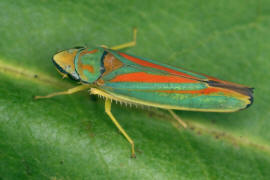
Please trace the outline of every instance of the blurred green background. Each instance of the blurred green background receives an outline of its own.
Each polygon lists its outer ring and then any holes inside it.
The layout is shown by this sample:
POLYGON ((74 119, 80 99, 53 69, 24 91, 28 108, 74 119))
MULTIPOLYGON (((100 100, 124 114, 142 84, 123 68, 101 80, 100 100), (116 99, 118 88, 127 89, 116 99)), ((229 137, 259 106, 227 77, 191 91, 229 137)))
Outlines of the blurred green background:
POLYGON ((270 110, 269 84, 270 74, 270 2, 266 0, 231 0, 187 1, 183 0, 163 1, 159 0, 139 1, 132 0, 128 1, 82 1, 46 0, 38 1, 32 0, 16 1, 0 0, 0 13, 0 179, 270 179, 270 110), (123 107, 114 103, 112 107, 112 112, 135 142, 137 159, 130 159, 130 146, 104 112, 104 100, 89 96, 86 92, 39 101, 32 100, 34 95, 45 95, 52 92, 62 91, 78 84, 60 77, 51 62, 51 57, 56 51, 80 45, 102 45, 113 46, 129 41, 132 36, 132 27, 139 29, 137 46, 125 51, 172 65, 176 65, 196 72, 200 72, 226 80, 255 87, 254 103, 248 110, 227 114, 176 111, 176 113, 190 125, 189 129, 180 128, 166 111, 158 109, 140 109, 123 107))

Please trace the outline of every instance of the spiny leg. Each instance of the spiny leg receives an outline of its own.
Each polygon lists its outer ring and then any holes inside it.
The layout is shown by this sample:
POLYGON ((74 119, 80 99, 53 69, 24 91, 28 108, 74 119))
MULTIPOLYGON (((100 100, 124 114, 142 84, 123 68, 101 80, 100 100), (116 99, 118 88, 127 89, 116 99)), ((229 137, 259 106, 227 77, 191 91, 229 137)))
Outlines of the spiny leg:
POLYGON ((71 88, 65 91, 52 93, 45 96, 36 96, 33 98, 38 99, 49 98, 60 95, 64 95, 71 94, 87 89, 89 89, 91 86, 87 84, 83 84, 85 85, 76 86, 78 87, 71 88))
POLYGON ((169 109, 168 110, 169 112, 174 118, 175 119, 185 128, 187 128, 188 127, 186 123, 182 120, 181 119, 181 118, 176 115, 173 110, 169 109))
POLYGON ((115 46, 114 46, 109 49, 118 50, 125 49, 126 48, 135 46, 136 44, 137 29, 135 27, 133 30, 133 40, 130 42, 115 46))
POLYGON ((121 126, 117 121, 113 115, 112 116, 111 109, 111 101, 107 98, 105 101, 105 111, 107 114, 111 119, 120 132, 121 132, 131 145, 131 157, 133 158, 137 157, 135 155, 134 145, 134 142, 133 141, 121 126))

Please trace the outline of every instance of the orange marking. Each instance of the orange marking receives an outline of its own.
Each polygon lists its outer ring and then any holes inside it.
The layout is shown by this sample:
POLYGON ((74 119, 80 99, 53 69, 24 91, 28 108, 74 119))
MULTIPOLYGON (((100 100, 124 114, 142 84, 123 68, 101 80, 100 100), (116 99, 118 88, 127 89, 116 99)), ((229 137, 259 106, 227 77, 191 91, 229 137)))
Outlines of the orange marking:
POLYGON ((227 89, 211 87, 207 87, 209 88, 198 90, 158 90, 158 92, 174 93, 187 94, 193 94, 208 95, 214 93, 223 93, 228 95, 235 96, 236 94, 239 95, 239 93, 227 89))
POLYGON ((94 69, 93 66, 89 65, 83 65, 81 62, 81 57, 86 54, 90 54, 95 53, 99 50, 97 49, 95 49, 90 51, 86 50, 82 51, 79 56, 79 67, 80 65, 82 70, 87 70, 92 73, 94 73, 94 69))
POLYGON ((141 65, 144 66, 153 68, 165 71, 170 73, 173 74, 179 75, 195 79, 199 79, 195 77, 178 71, 172 69, 159 65, 143 60, 140 59, 126 54, 124 53, 119 52, 120 55, 131 61, 141 65))
POLYGON ((109 53, 107 54, 106 54, 103 61, 104 63, 105 73, 104 71, 103 75, 106 75, 119 68, 123 66, 124 64, 114 56, 110 53, 109 53))
POLYGON ((83 70, 87 70, 91 72, 92 73, 94 73, 94 69, 93 66, 89 65, 81 65, 81 67, 83 70))
POLYGON ((189 79, 182 77, 174 76, 170 76, 158 75, 150 74, 143 72, 134 72, 136 73, 131 73, 119 75, 114 78, 115 79, 110 80, 110 82, 136 82, 155 83, 198 83, 198 81, 196 80, 189 79))
POLYGON ((99 49, 95 49, 90 51, 86 50, 83 50, 85 51, 81 52, 80 56, 82 56, 86 54, 92 54, 97 52, 98 50, 99 49))

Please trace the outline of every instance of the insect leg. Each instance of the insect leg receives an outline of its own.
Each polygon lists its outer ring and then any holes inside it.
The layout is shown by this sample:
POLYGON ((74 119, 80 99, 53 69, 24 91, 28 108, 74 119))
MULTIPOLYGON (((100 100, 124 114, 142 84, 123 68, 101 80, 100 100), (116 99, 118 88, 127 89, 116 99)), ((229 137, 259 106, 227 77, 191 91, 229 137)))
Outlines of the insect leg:
POLYGON ((137 30, 135 27, 133 30, 133 40, 130 42, 115 46, 114 46, 109 49, 117 50, 126 49, 124 48, 132 47, 136 45, 136 38, 137 30))
POLYGON ((113 115, 112 116, 111 109, 111 103, 110 99, 107 98, 105 101, 105 111, 107 114, 111 119, 120 132, 121 132, 131 145, 131 157, 133 158, 137 157, 135 155, 134 144, 133 140, 132 140, 121 126, 117 121, 113 115))
POLYGON ((36 96, 33 98, 38 99, 49 98, 60 95, 64 95, 71 94, 87 89, 91 88, 90 87, 87 83, 87 85, 85 84, 83 85, 82 85, 69 89, 65 91, 52 93, 45 96, 36 96))
POLYGON ((169 109, 168 110, 169 112, 174 118, 175 119, 185 128, 187 128, 187 124, 182 120, 181 119, 181 118, 176 115, 173 110, 169 109))

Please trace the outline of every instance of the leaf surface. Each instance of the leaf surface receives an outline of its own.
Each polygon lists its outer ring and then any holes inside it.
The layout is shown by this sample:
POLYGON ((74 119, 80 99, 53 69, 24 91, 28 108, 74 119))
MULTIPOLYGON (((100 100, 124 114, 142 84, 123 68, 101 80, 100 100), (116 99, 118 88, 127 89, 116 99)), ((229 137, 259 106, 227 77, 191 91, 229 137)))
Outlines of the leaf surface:
POLYGON ((269 2, 265 0, 255 1, 251 0, 169 1, 107 1, 36 1, 30 0, 13 2, 2 0, 0 4, 0 151, 0 179, 7 179, 212 179, 270 179, 270 111, 269 81, 270 75, 270 33, 269 2), (178 115, 189 124, 189 129, 184 130, 171 118, 168 112, 158 109, 138 109, 113 104, 112 112, 134 141, 137 153, 137 159, 130 159, 130 146, 104 112, 104 101, 85 92, 38 101, 32 99, 36 95, 43 95, 77 86, 74 82, 61 78, 56 71, 50 59, 56 51, 80 45, 94 46, 103 44, 110 46, 121 44, 130 40, 134 25, 139 29, 137 46, 125 51, 129 53, 150 58, 165 63, 208 74, 226 80, 255 87, 254 104, 248 109, 234 113, 207 113, 176 111, 178 115))

